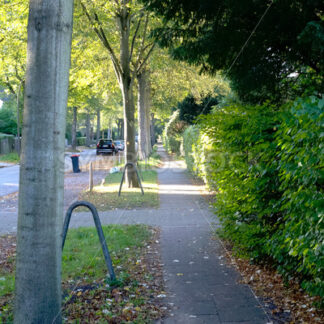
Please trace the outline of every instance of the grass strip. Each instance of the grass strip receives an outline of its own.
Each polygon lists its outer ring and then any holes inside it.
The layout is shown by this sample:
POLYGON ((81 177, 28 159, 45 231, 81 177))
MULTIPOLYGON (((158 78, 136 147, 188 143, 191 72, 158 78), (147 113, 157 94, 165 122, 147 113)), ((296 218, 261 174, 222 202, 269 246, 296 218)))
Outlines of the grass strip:
POLYGON ((159 165, 160 161, 158 158, 152 158, 147 162, 142 161, 138 165, 138 167, 144 192, 144 195, 141 194, 140 188, 127 188, 127 186, 124 182, 122 189, 121 196, 118 196, 119 188, 122 176, 122 172, 118 172, 110 174, 107 176, 103 185, 99 185, 94 187, 92 192, 85 191, 80 194, 79 199, 88 201, 94 204, 99 211, 104 211, 119 208, 123 209, 146 208, 158 208, 159 206, 158 185, 157 172, 153 169, 159 165))
MULTIPOLYGON (((111 225, 102 227, 115 269, 117 278, 116 282, 111 282, 107 276, 107 271, 99 241, 95 228, 85 228, 71 229, 68 234, 62 257, 63 303, 63 318, 65 323, 77 323, 86 319, 90 322, 115 323, 127 322, 138 323, 149 323, 162 316, 164 311, 158 296, 164 295, 161 266, 156 245, 159 233, 156 229, 143 225, 111 225)), ((7 257, 5 262, 1 262, 0 271, 0 323, 11 323, 13 318, 12 307, 14 283, 13 279, 15 254, 11 251, 7 257), (9 266, 1 266, 9 262, 9 266)))
POLYGON ((11 153, 0 155, 0 160, 1 162, 12 163, 19 163, 20 159, 19 155, 15 152, 11 153))

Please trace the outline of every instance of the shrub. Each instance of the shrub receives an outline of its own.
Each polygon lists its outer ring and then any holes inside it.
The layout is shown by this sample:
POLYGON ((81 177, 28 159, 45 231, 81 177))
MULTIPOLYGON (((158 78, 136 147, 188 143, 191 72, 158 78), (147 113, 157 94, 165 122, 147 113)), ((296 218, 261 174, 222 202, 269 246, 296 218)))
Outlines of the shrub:
POLYGON ((269 252, 277 261, 282 272, 292 274, 299 274, 302 279, 302 287, 317 295, 324 296, 324 197, 323 193, 324 183, 324 99, 309 97, 305 99, 298 99, 284 116, 282 124, 276 136, 276 142, 280 150, 278 155, 279 163, 280 189, 283 193, 280 206, 283 216, 277 224, 276 230, 268 245, 269 252))
POLYGON ((4 107, 0 109, 0 131, 1 133, 12 134, 16 134, 17 132, 17 125, 15 112, 10 108, 4 107))
POLYGON ((86 137, 77 137, 77 145, 80 146, 85 146, 86 144, 86 137))
POLYGON ((180 154, 180 149, 182 138, 182 134, 187 125, 186 124, 185 122, 179 120, 179 112, 177 109, 172 115, 170 119, 166 125, 163 134, 163 138, 165 147, 167 151, 173 153, 180 154))
POLYGON ((324 254, 324 237, 323 232, 324 212, 324 140, 324 100, 313 97, 306 97, 278 108, 266 104, 262 106, 243 106, 239 104, 232 104, 226 107, 214 109, 212 114, 201 117, 198 125, 187 129, 184 135, 184 144, 186 160, 189 170, 203 177, 208 185, 217 191, 215 210, 223 225, 220 234, 234 243, 237 252, 244 254, 257 261, 270 261, 276 265, 279 271, 287 277, 299 276, 303 288, 313 294, 324 296, 324 280, 323 276, 324 254))
POLYGON ((184 131, 183 135, 183 139, 184 155, 186 163, 188 170, 194 174, 197 174, 195 167, 195 158, 193 155, 193 151, 197 145, 201 145, 199 143, 199 129, 194 126, 190 126, 184 131))
POLYGON ((179 119, 184 121, 189 124, 193 124, 195 123, 195 119, 201 114, 209 114, 213 106, 216 106, 219 102, 217 98, 212 96, 213 95, 209 94, 202 98, 203 99, 198 99, 196 98, 192 95, 188 95, 183 101, 178 103, 177 107, 179 111, 179 119))

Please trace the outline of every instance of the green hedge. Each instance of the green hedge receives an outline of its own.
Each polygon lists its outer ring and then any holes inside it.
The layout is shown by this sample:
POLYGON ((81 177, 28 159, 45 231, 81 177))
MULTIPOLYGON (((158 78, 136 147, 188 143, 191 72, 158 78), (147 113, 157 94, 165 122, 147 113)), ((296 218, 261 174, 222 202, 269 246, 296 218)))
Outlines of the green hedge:
POLYGON ((77 137, 77 146, 85 146, 86 144, 86 137, 77 137))
POLYGON ((187 125, 184 121, 180 121, 179 116, 179 110, 175 110, 170 119, 166 125, 164 130, 163 133, 163 142, 166 149, 169 153, 174 153, 179 155, 181 154, 182 134, 185 129, 187 125))
POLYGON ((187 129, 184 135, 185 158, 189 169, 203 178, 213 190, 217 191, 216 212, 222 223, 221 235, 232 240, 238 252, 256 260, 268 260, 277 265, 279 271, 288 277, 299 276, 303 287, 312 294, 324 296, 324 280, 323 276, 324 262, 324 205, 323 196, 324 172, 323 168, 324 146, 324 101, 314 97, 308 97, 278 108, 266 104, 262 106, 245 106, 233 104, 222 109, 215 109, 212 114, 201 117, 197 126, 187 129))

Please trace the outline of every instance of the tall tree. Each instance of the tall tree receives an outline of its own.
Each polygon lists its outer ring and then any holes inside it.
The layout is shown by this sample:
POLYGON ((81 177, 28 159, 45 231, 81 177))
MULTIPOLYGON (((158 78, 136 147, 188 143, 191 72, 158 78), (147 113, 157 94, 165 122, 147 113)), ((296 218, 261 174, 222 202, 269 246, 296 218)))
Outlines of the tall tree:
MULTIPOLYGON (((134 0, 117 0, 109 2, 100 0, 94 1, 85 1, 80 1, 82 9, 89 21, 93 30, 100 40, 104 47, 108 51, 119 84, 123 99, 124 118, 126 147, 125 149, 126 163, 136 163, 135 136, 135 107, 133 90, 136 77, 142 70, 151 54, 155 46, 154 42, 147 42, 147 36, 146 32, 140 33, 141 28, 145 29, 148 19, 144 14, 143 9, 139 2, 134 0), (107 33, 107 27, 109 27, 109 33, 107 33), (116 49, 120 52, 118 56, 116 49), (119 45, 115 44, 119 41, 119 45)), ((128 168, 126 172, 126 181, 129 187, 138 187, 139 185, 134 168, 128 168)))
POLYGON ((147 70, 143 70, 140 74, 137 75, 138 87, 138 148, 139 158, 144 159, 148 158, 148 157, 151 152, 152 147, 150 137, 151 139, 150 120, 150 108, 151 104, 150 99, 150 90, 149 73, 147 70))
POLYGON ((73 0, 30 0, 29 5, 28 34, 28 49, 25 96, 24 101, 24 121, 20 176, 18 231, 16 273, 15 310, 14 323, 61 323, 61 238, 63 209, 64 151, 65 117, 67 100, 72 28, 72 22, 73 0))

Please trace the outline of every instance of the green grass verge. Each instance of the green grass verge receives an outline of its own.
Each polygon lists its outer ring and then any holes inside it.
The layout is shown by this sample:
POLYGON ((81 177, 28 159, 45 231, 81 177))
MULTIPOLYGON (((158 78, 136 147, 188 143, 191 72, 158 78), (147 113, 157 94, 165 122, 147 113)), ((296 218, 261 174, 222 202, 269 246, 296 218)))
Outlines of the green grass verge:
POLYGON ((1 162, 14 163, 19 163, 20 159, 19 155, 15 152, 11 153, 0 155, 0 160, 1 162))
POLYGON ((118 196, 119 188, 122 176, 122 172, 113 173, 107 176, 103 185, 95 186, 92 192, 85 191, 80 194, 80 200, 85 200, 94 204, 98 210, 102 211, 120 208, 126 209, 141 208, 158 208, 159 204, 157 172, 151 168, 158 166, 160 162, 159 158, 150 158, 149 163, 141 162, 138 163, 138 168, 142 178, 141 180, 144 192, 144 195, 141 194, 140 188, 127 188, 126 183, 123 184, 121 196, 118 196))
MULTIPOLYGON (((139 282, 145 283, 152 279, 152 274, 146 271, 146 266, 142 267, 145 247, 150 246, 155 238, 156 230, 144 225, 112 225, 103 226, 103 230, 118 280, 112 283, 107 276, 107 270, 97 233, 95 228, 81 228, 69 230, 66 240, 62 258, 63 301, 64 307, 63 315, 68 323, 77 323, 84 315, 82 311, 86 310, 94 315, 107 320, 115 317, 124 320, 131 316, 137 319, 134 323, 139 319, 157 318, 158 312, 152 312, 146 308, 147 302, 152 294, 156 296, 160 291, 153 292, 152 288, 141 291, 148 285, 139 282), (130 313, 123 311, 126 304, 135 310, 130 313), (125 296, 121 298, 114 298, 117 296, 125 296)), ((12 319, 12 297, 14 289, 14 281, 13 276, 14 266, 0 268, 0 323, 10 323, 12 319)), ((10 263, 14 263, 14 253, 11 257, 10 263)))
MULTIPOLYGON (((100 276, 104 276, 107 272, 99 242, 98 236, 95 228, 81 228, 77 229, 70 229, 67 236, 62 258, 62 279, 64 280, 86 276, 90 279, 100 276)), ((145 241, 149 238, 150 234, 146 226, 132 226, 113 225, 109 226, 102 226, 108 247, 112 254, 114 256, 123 252, 125 248, 134 247, 141 247, 145 241)), ((14 285, 14 278, 13 265, 16 257, 12 256, 7 259, 6 270, 0 268, 0 297, 9 294, 13 293, 14 285)), ((119 257, 112 257, 114 264, 117 265, 124 261, 119 257)), ((126 259, 129 256, 125 255, 126 259)))

